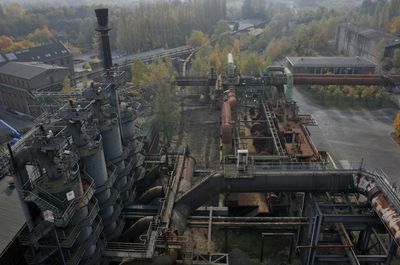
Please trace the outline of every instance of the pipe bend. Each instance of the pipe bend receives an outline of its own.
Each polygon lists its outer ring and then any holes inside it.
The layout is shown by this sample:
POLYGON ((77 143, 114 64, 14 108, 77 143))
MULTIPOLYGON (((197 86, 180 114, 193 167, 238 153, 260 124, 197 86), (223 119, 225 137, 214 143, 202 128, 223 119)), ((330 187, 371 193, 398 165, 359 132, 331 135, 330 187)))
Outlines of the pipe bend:
POLYGON ((151 216, 145 216, 147 217, 143 217, 130 226, 127 230, 121 237, 121 241, 133 241, 135 240, 148 229, 149 226, 154 217, 151 216))
POLYGON ((137 203, 140 204, 147 204, 149 203, 156 198, 162 197, 164 194, 163 187, 161 186, 156 186, 154 187, 153 187, 148 190, 143 194, 141 196, 138 200, 137 203))

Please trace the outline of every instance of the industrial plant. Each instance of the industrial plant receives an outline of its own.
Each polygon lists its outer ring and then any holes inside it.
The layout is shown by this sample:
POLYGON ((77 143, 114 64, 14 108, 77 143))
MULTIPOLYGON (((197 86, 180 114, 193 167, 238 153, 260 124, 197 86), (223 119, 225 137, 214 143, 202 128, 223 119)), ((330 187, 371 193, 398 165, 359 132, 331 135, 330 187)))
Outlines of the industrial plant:
POLYGON ((109 39, 108 9, 95 9, 98 24, 96 30, 101 35, 102 57, 104 68, 101 80, 93 82, 79 95, 64 101, 54 112, 39 116, 37 124, 9 148, 11 172, 26 223, 4 253, 4 264, 52 264, 75 265, 106 264, 194 264, 258 264, 248 258, 254 253, 261 253, 257 259, 262 265, 267 258, 277 264, 394 264, 400 239, 400 199, 384 174, 370 171, 362 162, 344 169, 333 163, 329 154, 318 150, 311 139, 308 127, 317 125, 312 116, 302 113, 293 98, 293 84, 341 82, 348 83, 383 83, 389 81, 369 73, 364 76, 344 78, 338 81, 331 75, 315 77, 309 72, 295 76, 287 66, 268 66, 260 76, 242 76, 232 54, 226 54, 226 65, 221 73, 211 68, 208 76, 178 76, 170 82, 182 90, 189 86, 205 92, 201 99, 209 108, 196 109, 198 99, 186 98, 181 100, 182 112, 195 108, 203 118, 185 121, 179 144, 170 148, 160 145, 158 129, 151 115, 146 115, 140 99, 126 89, 126 68, 113 64, 109 39), (196 156, 198 148, 206 148, 205 157, 196 156), (191 146, 192 137, 197 137, 202 146, 191 146))

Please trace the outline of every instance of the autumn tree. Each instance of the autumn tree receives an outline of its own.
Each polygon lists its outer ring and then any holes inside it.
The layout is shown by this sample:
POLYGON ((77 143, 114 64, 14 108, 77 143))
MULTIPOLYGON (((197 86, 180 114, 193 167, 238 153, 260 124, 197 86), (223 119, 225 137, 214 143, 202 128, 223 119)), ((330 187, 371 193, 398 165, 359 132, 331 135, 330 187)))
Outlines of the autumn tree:
POLYGON ((395 17, 392 21, 390 28, 390 31, 394 33, 396 32, 400 32, 400 16, 396 16, 398 17, 395 17))
POLYGON ((67 42, 64 44, 65 46, 70 52, 73 56, 77 56, 77 55, 81 54, 81 50, 70 42, 67 42))
POLYGON ((14 39, 10 37, 2 35, 1 37, 0 35, 0 52, 9 52, 20 49, 26 48, 30 46, 30 43, 25 41, 19 42, 14 41, 14 39))
POLYGON ((400 138, 400 112, 398 112, 393 122, 393 124, 394 132, 397 138, 400 138))
POLYGON ((69 76, 65 76, 63 83, 63 89, 62 87, 63 92, 71 92, 72 90, 71 80, 69 76))
POLYGON ((149 72, 148 68, 144 63, 143 61, 138 58, 137 60, 136 58, 131 67, 132 84, 133 83, 140 87, 142 85, 147 82, 148 82, 149 78, 149 72))
POLYGON ((242 74, 249 75, 259 75, 264 67, 264 62, 263 57, 255 53, 249 53, 241 56, 240 65, 240 70, 242 74))
POLYGON ((82 82, 83 86, 84 89, 88 88, 88 82, 89 82, 88 78, 86 74, 84 74, 82 78, 82 82))
POLYGON ((289 41, 286 39, 273 39, 268 45, 265 51, 265 55, 273 61, 282 57, 288 54, 289 53, 291 48, 290 45, 289 41))
POLYGON ((51 32, 47 26, 43 26, 43 27, 37 29, 33 32, 28 35, 27 38, 30 42, 32 42, 36 44, 40 44, 46 42, 48 42, 53 36, 52 32, 51 32))

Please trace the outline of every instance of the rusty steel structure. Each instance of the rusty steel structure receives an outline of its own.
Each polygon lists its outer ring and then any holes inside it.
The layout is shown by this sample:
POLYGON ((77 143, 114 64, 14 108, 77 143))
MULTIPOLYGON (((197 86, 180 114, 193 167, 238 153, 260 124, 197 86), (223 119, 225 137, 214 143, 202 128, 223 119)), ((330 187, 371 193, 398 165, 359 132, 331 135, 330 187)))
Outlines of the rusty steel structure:
MULTIPOLYGON (((386 75, 372 74, 368 75, 362 74, 354 74, 350 75, 338 74, 293 74, 293 84, 296 85, 364 85, 371 86, 369 85, 386 86, 395 86, 400 84, 400 75, 386 75)), ((176 85, 181 86, 204 86, 213 85, 216 80, 211 77, 202 76, 196 77, 186 76, 188 77, 177 77, 175 81, 176 85)), ((262 85, 269 81, 265 80, 260 80, 259 84, 262 85)), ((245 80, 248 78, 243 78, 243 82, 249 81, 251 80, 245 80)))
POLYGON ((210 94, 210 106, 218 118, 215 128, 220 133, 216 140, 220 159, 214 159, 210 166, 202 168, 188 145, 183 150, 160 148, 151 113, 146 116, 146 122, 139 122, 143 117, 135 97, 126 90, 123 70, 113 65, 108 37, 108 9, 96 10, 104 55, 104 81, 91 84, 90 88, 45 118, 10 149, 15 182, 26 221, 18 236, 27 264, 199 264, 228 264, 234 259, 230 246, 240 244, 230 234, 253 235, 252 248, 261 248, 258 254, 261 262, 266 258, 274 258, 275 253, 265 252, 264 246, 270 244, 271 238, 277 238, 289 264, 295 259, 302 264, 391 264, 400 243, 400 199, 383 174, 369 171, 363 166, 346 169, 336 168, 327 155, 315 148, 307 128, 316 124, 310 115, 301 114, 287 87, 291 79, 286 70, 279 67, 269 67, 262 77, 240 77, 234 64, 233 55, 229 56, 227 73, 214 73, 208 78, 177 78, 176 85, 204 85, 210 94))

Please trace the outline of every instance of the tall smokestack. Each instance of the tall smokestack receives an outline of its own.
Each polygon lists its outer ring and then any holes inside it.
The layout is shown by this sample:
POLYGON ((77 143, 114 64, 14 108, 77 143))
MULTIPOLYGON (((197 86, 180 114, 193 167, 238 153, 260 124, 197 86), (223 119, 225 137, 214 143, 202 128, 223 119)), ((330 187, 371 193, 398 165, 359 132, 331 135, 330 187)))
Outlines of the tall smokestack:
POLYGON ((108 32, 112 29, 108 27, 108 9, 106 8, 102 8, 100 9, 96 9, 95 11, 97 19, 98 25, 97 29, 95 30, 101 34, 101 44, 103 55, 103 63, 105 70, 107 70, 111 69, 113 63, 112 62, 111 50, 110 45, 108 32))

